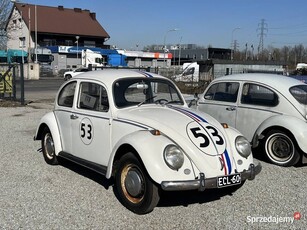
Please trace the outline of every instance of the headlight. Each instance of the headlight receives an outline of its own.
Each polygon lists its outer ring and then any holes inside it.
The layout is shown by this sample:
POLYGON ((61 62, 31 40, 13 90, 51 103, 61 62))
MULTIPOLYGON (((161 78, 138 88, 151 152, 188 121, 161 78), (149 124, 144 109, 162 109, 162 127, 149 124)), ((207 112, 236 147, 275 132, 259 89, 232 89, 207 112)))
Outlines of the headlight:
POLYGON ((168 166, 169 167, 174 170, 177 170, 181 168, 184 162, 184 156, 182 152, 177 146, 173 145, 168 145, 164 150, 164 159, 166 163, 168 166))
POLYGON ((251 146, 247 139, 246 138, 242 136, 238 136, 235 141, 235 143, 236 149, 241 156, 247 158, 251 153, 251 146))

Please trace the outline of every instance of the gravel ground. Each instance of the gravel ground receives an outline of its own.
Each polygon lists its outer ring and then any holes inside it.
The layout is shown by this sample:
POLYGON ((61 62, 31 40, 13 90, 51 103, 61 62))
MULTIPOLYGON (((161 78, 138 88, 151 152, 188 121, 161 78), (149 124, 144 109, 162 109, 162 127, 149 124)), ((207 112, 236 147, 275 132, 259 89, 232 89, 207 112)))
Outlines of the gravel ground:
POLYGON ((242 188, 231 195, 218 191, 206 191, 202 193, 192 192, 178 192, 164 193, 160 203, 151 213, 141 216, 134 214, 121 205, 114 194, 112 183, 99 175, 86 169, 64 161, 58 166, 50 166, 45 163, 41 154, 37 151, 40 147, 40 142, 33 141, 35 130, 41 116, 52 109, 52 104, 44 104, 34 103, 25 107, 7 108, 0 108, 0 128, 1 132, 0 149, 0 229, 306 229, 307 223, 307 166, 299 167, 282 168, 262 162, 263 170, 254 181, 247 181, 242 188), (300 220, 294 220, 293 223, 281 222, 286 217, 293 218, 295 211, 301 214, 300 220))

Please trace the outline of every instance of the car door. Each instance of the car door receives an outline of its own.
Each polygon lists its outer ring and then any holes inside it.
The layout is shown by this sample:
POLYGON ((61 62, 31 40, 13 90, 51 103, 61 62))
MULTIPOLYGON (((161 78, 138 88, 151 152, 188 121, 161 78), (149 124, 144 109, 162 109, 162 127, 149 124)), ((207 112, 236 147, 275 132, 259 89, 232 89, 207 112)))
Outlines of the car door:
POLYGON ((89 81, 83 81, 79 83, 78 96, 75 109, 71 119, 72 137, 72 146, 73 154, 78 157, 87 161, 106 166, 109 160, 110 148, 110 123, 111 113, 109 109, 109 103, 106 88, 102 85, 98 83, 89 81))
POLYGON ((62 146, 64 152, 72 154, 73 151, 72 146, 72 139, 71 120, 73 112, 73 106, 74 102, 77 83, 77 81, 71 81, 63 87, 59 93, 57 98, 56 107, 54 111, 57 121, 61 138, 61 142, 62 146))
POLYGON ((251 142, 255 132, 262 122, 272 116, 280 114, 275 108, 279 104, 279 99, 278 94, 268 87, 257 83, 251 83, 247 82, 243 84, 241 96, 239 105, 237 109, 236 129, 237 129, 251 142))
POLYGON ((219 121, 225 123, 229 124, 231 126, 236 127, 237 100, 240 83, 236 82, 219 82, 211 85, 208 88, 205 92, 201 97, 198 103, 198 110, 204 111, 212 116, 219 121))

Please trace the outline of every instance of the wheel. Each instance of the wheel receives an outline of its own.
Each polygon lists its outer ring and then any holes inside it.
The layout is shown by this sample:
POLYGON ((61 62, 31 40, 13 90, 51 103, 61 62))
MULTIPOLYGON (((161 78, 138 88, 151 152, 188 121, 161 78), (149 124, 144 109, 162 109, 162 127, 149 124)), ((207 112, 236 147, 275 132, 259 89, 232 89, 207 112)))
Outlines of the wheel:
POLYGON ((271 130, 266 136, 264 140, 264 144, 263 149, 265 153, 267 158, 270 162, 280 166, 290 166, 294 165, 299 161, 300 157, 300 155, 296 148, 295 144, 291 137, 286 133, 282 131, 276 130, 271 130))
POLYGON ((53 138, 49 129, 46 127, 43 132, 42 139, 42 150, 44 158, 46 162, 47 163, 53 165, 57 165, 58 163, 57 156, 55 155, 55 151, 53 138))
POLYGON ((159 201, 159 194, 158 187, 152 182, 147 173, 144 167, 133 153, 127 153, 120 159, 118 165, 117 170, 115 176, 115 184, 118 195, 121 202, 124 206, 135 213, 140 214, 145 214, 152 211, 159 201))
POLYGON ((66 81, 72 78, 73 77, 69 74, 67 75, 65 75, 64 80, 66 81))

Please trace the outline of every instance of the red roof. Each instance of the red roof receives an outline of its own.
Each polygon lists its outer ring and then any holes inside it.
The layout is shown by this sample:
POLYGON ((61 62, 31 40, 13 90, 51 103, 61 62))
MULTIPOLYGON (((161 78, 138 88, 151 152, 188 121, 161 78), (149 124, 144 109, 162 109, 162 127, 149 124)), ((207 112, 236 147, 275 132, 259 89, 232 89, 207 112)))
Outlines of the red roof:
MULTIPOLYGON (((37 32, 43 33, 62 34, 73 35, 92 36, 97 37, 110 38, 109 34, 103 28, 96 19, 96 13, 93 13, 88 10, 82 10, 79 8, 69 9, 62 6, 56 7, 42 6, 38 5, 36 6, 37 24, 37 32)), ((30 21, 31 31, 35 31, 35 5, 19 3, 15 3, 15 5, 22 14, 23 19, 29 28, 29 11, 30 13, 30 21)))

